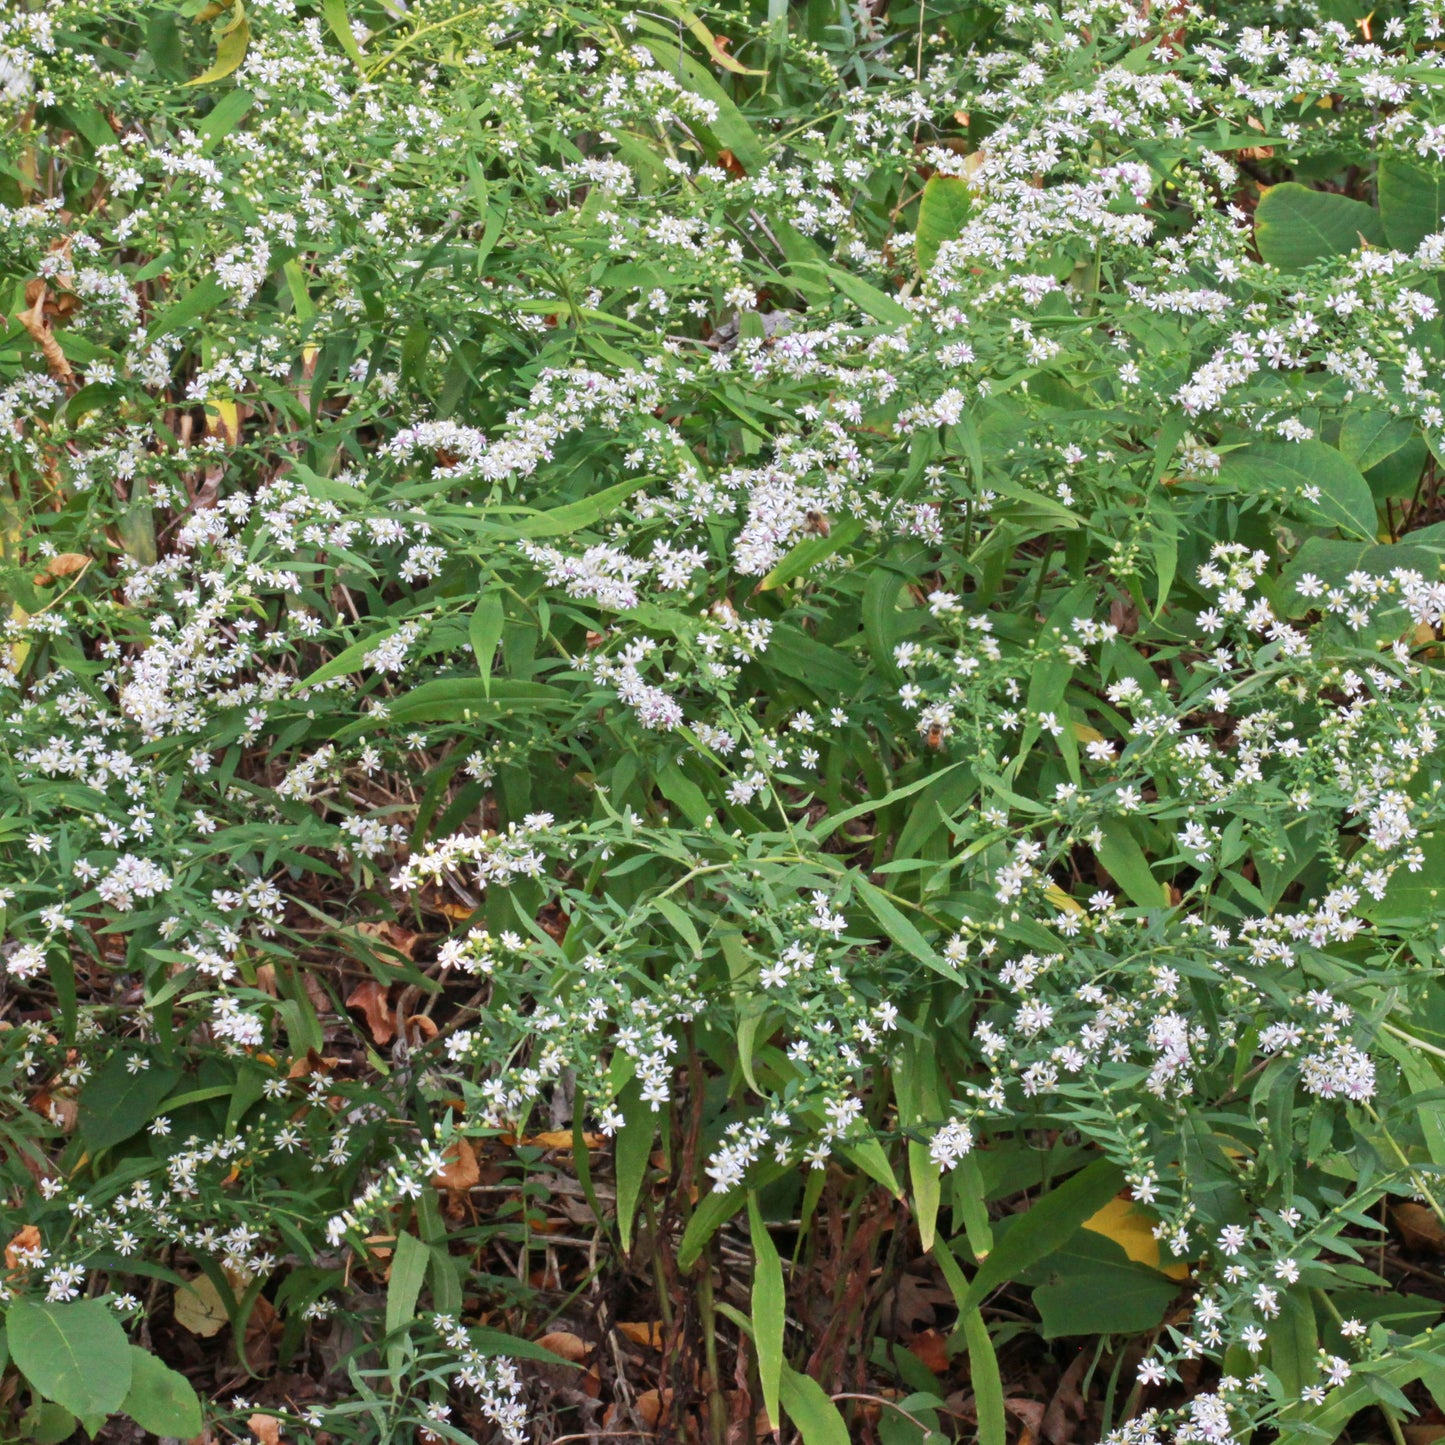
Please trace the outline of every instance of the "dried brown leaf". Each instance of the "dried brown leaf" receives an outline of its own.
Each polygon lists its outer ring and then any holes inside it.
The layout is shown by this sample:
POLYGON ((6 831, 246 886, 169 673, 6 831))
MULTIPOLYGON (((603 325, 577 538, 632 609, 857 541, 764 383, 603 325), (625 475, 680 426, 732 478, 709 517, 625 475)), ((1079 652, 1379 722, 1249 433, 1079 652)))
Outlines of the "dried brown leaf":
POLYGON ((87 554, 67 552, 46 559, 44 569, 33 577, 36 586, 48 586, 58 579, 79 573, 89 566, 92 560, 87 554))
POLYGON ((1403 1202, 1392 1207, 1391 1213, 1403 1244, 1410 1250, 1438 1253, 1445 1253, 1445 1229, 1433 1211, 1426 1206, 1411 1202, 1403 1202))
POLYGON ((625 1337, 634 1343, 659 1351, 663 1348, 665 1326, 662 1321, 640 1321, 638 1322, 619 1322, 616 1327, 625 1337))
POLYGON ((446 1167, 432 1179, 432 1183, 438 1188, 454 1191, 467 1191, 480 1181, 480 1170, 475 1151, 469 1140, 463 1137, 455 1140, 448 1146, 444 1156, 447 1160, 446 1167))
POLYGON ((24 1264, 20 1257, 21 1253, 32 1253, 41 1247, 42 1240, 38 1227, 32 1224, 26 1224, 12 1238, 5 1250, 6 1265, 12 1270, 19 1268, 24 1264))
MULTIPOLYGON (((45 315, 45 302, 47 291, 42 281, 38 287, 29 309, 19 312, 16 317, 39 347, 54 378, 72 387, 74 382, 73 370, 55 338, 45 315)), ((27 286, 27 297, 31 294, 27 286)))
POLYGON ((579 1364, 590 1354, 590 1348, 578 1335, 565 1331, 557 1331, 546 1334, 535 1342, 539 1347, 569 1362, 579 1364))
POLYGON ((247 1428, 254 1434, 261 1445, 283 1445, 281 1434, 281 1421, 275 1416, 258 1413, 250 1416, 247 1421, 247 1428))
POLYGON ((388 1002, 388 987, 368 978, 356 986, 346 998, 346 1008, 359 1010, 364 1015, 368 1029, 374 1042, 379 1046, 387 1045, 396 1035, 395 1017, 388 1002))

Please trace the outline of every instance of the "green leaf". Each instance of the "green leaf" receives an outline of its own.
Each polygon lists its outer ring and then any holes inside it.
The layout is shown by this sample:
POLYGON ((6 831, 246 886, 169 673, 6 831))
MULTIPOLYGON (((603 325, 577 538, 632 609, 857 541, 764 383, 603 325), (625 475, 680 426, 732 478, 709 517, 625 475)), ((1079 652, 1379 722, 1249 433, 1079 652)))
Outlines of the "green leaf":
MULTIPOLYGON (((509 709, 542 708, 562 705, 568 701, 567 694, 559 688, 544 684, 489 679, 490 687, 480 678, 444 678, 417 686, 388 704, 388 716, 393 723, 465 721, 469 713, 477 719, 492 718, 509 709)), ((363 731, 368 730, 367 724, 356 725, 363 731)))
POLYGON ((92 1299, 58 1304, 16 1299, 6 1312, 6 1333, 13 1363, 41 1395, 79 1416, 104 1416, 120 1409, 130 1390, 133 1370, 132 1349, 111 1308, 92 1299))
POLYGON ((1263 260, 1285 271, 1293 271, 1330 258, 1352 252, 1364 242, 1380 246, 1386 239, 1378 212, 1363 203, 1289 181, 1266 189, 1255 211, 1256 243, 1263 260))
MULTIPOLYGON (((1375 1042, 1392 1056, 1400 1067, 1412 1095, 1419 1096, 1433 1093, 1441 1087, 1441 1078, 1427 1058, 1415 1052, 1401 1040, 1386 1032, 1380 1032, 1375 1042)), ((1434 1165, 1445 1169, 1445 1117, 1438 1102, 1429 1107, 1417 1106, 1414 1110, 1420 1126, 1428 1157, 1434 1165)))
MULTIPOLYGON (((1395 569, 1413 569, 1430 579, 1439 571, 1441 555, 1429 545, 1415 545, 1414 538, 1421 534, 1409 534, 1410 540, 1404 543, 1372 543, 1317 537, 1307 538, 1281 574, 1276 608, 1282 616, 1301 617, 1319 605, 1319 599, 1306 597, 1298 591, 1298 584, 1306 574, 1312 575, 1331 588, 1347 589, 1350 573, 1361 572, 1385 578, 1395 569)), ((1404 616, 1398 607, 1385 605, 1375 614, 1383 623, 1398 634, 1404 616)))
POLYGON ((203 141, 201 153, 209 155, 215 148, 235 127, 256 101, 255 95, 241 87, 230 91, 211 109, 200 123, 198 129, 203 141))
POLYGON ((921 932, 889 899, 882 891, 860 874, 853 877, 854 889, 865 906, 884 930, 888 938, 930 969, 956 982, 958 978, 957 972, 929 944, 921 932))
POLYGON ((852 273, 820 262, 808 261, 790 262, 790 271, 802 274, 803 283, 820 283, 830 290, 839 292, 868 315, 879 321, 892 326, 904 326, 912 320, 912 315, 900 302, 852 273))
POLYGON ((1385 157, 1379 164, 1377 175, 1378 197, 1382 224, 1389 245, 1398 250, 1412 253, 1427 236, 1440 230, 1445 211, 1445 173, 1418 167, 1396 157, 1385 157))
POLYGON ((1101 1158, 1047 1193, 1013 1224, 978 1268, 960 1309, 977 1308, 984 1298, 999 1285, 1017 1277, 1024 1270, 1066 1244, 1082 1224, 1118 1192, 1123 1182, 1122 1172, 1109 1161, 1101 1158))
POLYGON ((1121 819, 1106 819, 1100 826, 1102 837, 1097 853, 1099 861, 1134 904, 1143 908, 1169 907, 1168 888, 1155 879, 1144 852, 1126 823, 1121 819))
POLYGON ((1003 1388, 995 1349, 986 1325, 978 1309, 974 1307, 963 1314, 961 1324, 969 1355, 970 1381, 974 1394, 977 1416, 979 1445, 1006 1445, 1007 1435, 1003 1388))
POLYGON ((687 1222, 678 1250, 677 1262, 680 1269, 689 1270, 699 1260, 713 1237, 746 1203, 747 1191, 739 1188, 725 1191, 714 1190, 702 1199, 687 1222))
POLYGON ((919 1230, 921 1247, 925 1252, 932 1249, 941 1201, 942 1168, 933 1157, 927 1143, 910 1139, 907 1148, 910 1182, 912 1189, 915 1216, 919 1230))
POLYGON ((1269 1329, 1270 1363, 1284 1388, 1287 1398, 1298 1398, 1301 1389, 1318 1381, 1317 1355, 1318 1339, 1314 1310, 1308 1294, 1301 1288, 1287 1291, 1280 1303, 1280 1313, 1269 1329))
POLYGON ((797 543, 757 585, 757 591, 768 591, 809 572, 814 567, 854 541, 863 532, 863 523, 856 519, 848 519, 831 528, 829 536, 810 536, 797 543))
POLYGON ((174 303, 153 320, 147 331, 147 342, 153 341, 178 330, 219 304, 230 295, 215 276, 209 274, 199 282, 183 297, 174 303))
POLYGON ((219 38, 215 62, 200 75, 184 84, 188 87, 195 87, 221 80, 235 71, 243 61, 249 45, 250 37, 249 22, 243 16, 237 21, 233 21, 223 32, 219 38))
POLYGON ((35 1445, 62 1445, 72 1437, 79 1422, 71 1412, 56 1404, 37 1400, 20 1420, 21 1437, 35 1445))
POLYGON ((469 639, 484 685, 484 694, 489 700, 491 692, 492 669, 497 647, 500 641, 505 621, 504 609, 500 597, 494 592, 486 592, 479 600, 469 624, 469 639))
POLYGON ((138 491, 120 519, 117 528, 124 552, 141 566, 153 566, 157 559, 155 515, 146 492, 138 491))
POLYGON ((1105 1334, 1141 1334, 1157 1327, 1181 1286, 1157 1271, 1122 1258, 1116 1264, 1080 1269, 1055 1282, 1038 1286, 1032 1294, 1047 1339, 1069 1336, 1105 1334))
POLYGON ((756 1191, 748 1191, 749 1225, 755 1268, 751 1297, 752 1319, 760 1378, 768 1420, 775 1428, 780 1425, 779 1401, 784 1358, 784 1340, 786 1297, 779 1254, 759 1210, 756 1191))
POLYGON ((534 539, 557 536, 567 536, 589 526, 608 516, 627 498, 648 484, 651 478, 644 476, 621 482, 580 500, 547 511, 515 524, 506 524, 501 530, 505 536, 520 539, 534 539))
POLYGON ((817 1381, 784 1365, 780 1383, 781 1404, 801 1434, 805 1445, 851 1445, 851 1439, 846 1422, 835 1404, 817 1381))
POLYGON ((972 194, 967 182, 957 176, 933 175, 924 186, 916 230, 915 246, 920 268, 927 272, 932 268, 942 244, 960 236, 972 210, 972 194))
POLYGON ((1279 492, 1300 515, 1326 523, 1351 536, 1374 542, 1376 535, 1376 510, 1373 496, 1363 474, 1336 449, 1313 439, 1294 443, 1260 442, 1226 456, 1221 468, 1221 479, 1241 487, 1244 491, 1279 492), (1318 501, 1311 501, 1304 493, 1305 488, 1318 488, 1318 501))
POLYGON ((118 1052, 96 1072, 79 1095, 78 1128, 83 1141, 90 1150, 98 1151, 118 1144, 140 1132, 160 1111, 161 1104, 179 1079, 179 1070, 151 1065, 133 1074, 127 1065, 134 1056, 118 1052))
POLYGON ((855 806, 820 818, 812 830, 814 841, 820 843, 848 822, 883 810, 936 784, 946 775, 966 766, 961 760, 894 790, 880 798, 870 798, 855 806))
POLYGON ((1445 831, 1437 831, 1418 840, 1425 859, 1423 867, 1413 873, 1402 867, 1394 874, 1382 900, 1363 899, 1358 911, 1366 917, 1382 920, 1420 919, 1434 921, 1445 918, 1445 831))
POLYGON ((1394 416, 1387 412, 1353 410, 1346 415, 1341 428, 1339 443, 1340 453, 1363 474, 1396 453, 1409 442, 1416 432, 1414 418, 1394 416))
POLYGON ((364 658, 398 630, 400 623, 392 623, 349 645, 296 684, 297 688, 306 689, 359 670, 364 664, 364 658))
POLYGON ((364 68, 364 60, 351 28, 347 12, 345 0, 323 0, 323 14, 328 26, 336 37, 342 49, 360 71, 364 68))
POLYGON ((634 1080, 622 1092, 617 1103, 625 1121, 615 1136, 614 1145, 618 1227, 623 1250, 629 1248, 635 1218, 657 1129, 655 1116, 650 1107, 642 1102, 640 1085, 634 1080))
POLYGON ((663 0, 664 7, 679 18, 689 31, 703 46, 713 63, 735 74, 747 76, 764 76, 767 72, 747 68, 722 49, 716 38, 703 22, 686 7, 663 0))
POLYGON ((581 1368, 573 1362, 561 1360, 559 1356, 531 1341, 500 1331, 484 1327, 472 1327, 466 1333, 471 1346, 477 1353, 489 1357, 503 1356, 528 1359, 552 1365, 574 1368, 581 1368))
POLYGON ((204 1425, 202 1403, 187 1377, 168 1366, 149 1351, 130 1346, 132 1372, 130 1388, 121 1407, 122 1411, 145 1430, 154 1435, 188 1440, 200 1434, 204 1425))
MULTIPOLYGON (((414 1235, 403 1231, 396 1238, 387 1287, 385 1314, 385 1332, 390 1336, 403 1329, 415 1319, 416 1307, 425 1278, 431 1255, 427 1245, 414 1235)), ((401 1359, 400 1341, 396 1341, 389 1349, 389 1366, 395 1374, 401 1359)))
POLYGON ((842 1142, 837 1145, 840 1152, 860 1169, 865 1174, 883 1186, 897 1199, 901 1199, 903 1194, 885 1151, 877 1138, 865 1137, 842 1142))

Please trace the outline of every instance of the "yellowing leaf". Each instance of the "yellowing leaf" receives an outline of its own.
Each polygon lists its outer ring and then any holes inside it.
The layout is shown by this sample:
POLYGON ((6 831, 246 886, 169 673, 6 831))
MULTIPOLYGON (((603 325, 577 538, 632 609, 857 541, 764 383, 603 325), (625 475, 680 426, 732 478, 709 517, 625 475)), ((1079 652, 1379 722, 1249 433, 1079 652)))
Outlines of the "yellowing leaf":
POLYGON ((237 22, 233 21, 220 36, 216 59, 212 66, 200 75, 185 83, 188 88, 211 83, 224 78, 236 70, 244 59, 250 40, 249 22, 243 17, 237 22))
POLYGON ((211 435, 220 435, 228 445, 235 446, 240 438, 240 421, 238 404, 233 400, 210 398, 207 403, 206 429, 211 435))
POLYGON ((1045 897, 1055 906, 1067 912, 1074 913, 1082 913, 1086 910, 1057 884, 1050 884, 1045 891, 1045 897))
MULTIPOLYGON (((23 666, 31 649, 28 641, 21 640, 11 644, 11 670, 18 673, 23 666)), ((11 612, 11 620, 18 626, 22 626, 29 621, 30 614, 17 603, 12 603, 11 612)))
POLYGON ((1161 1262, 1161 1254, 1158 1241, 1154 1238, 1152 1222, 1128 1200, 1118 1196, 1110 1200, 1083 1224, 1082 1228, 1088 1229, 1120 1245, 1130 1259, 1159 1271, 1174 1280, 1188 1277, 1188 1265, 1182 1261, 1161 1262))
POLYGON ((177 1322, 198 1337, 209 1338, 219 1333, 229 1322, 229 1314, 218 1289, 208 1276, 203 1275, 175 1289, 174 1316, 177 1322))

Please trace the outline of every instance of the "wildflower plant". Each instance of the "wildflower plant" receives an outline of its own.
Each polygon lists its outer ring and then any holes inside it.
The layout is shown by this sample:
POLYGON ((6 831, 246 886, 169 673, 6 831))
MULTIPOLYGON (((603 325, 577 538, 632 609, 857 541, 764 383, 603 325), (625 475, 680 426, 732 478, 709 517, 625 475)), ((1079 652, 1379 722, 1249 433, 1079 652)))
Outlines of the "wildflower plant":
MULTIPOLYGON (((559 1129, 616 1276, 650 1250, 673 1349, 706 1360, 668 1396, 722 1439, 736 1397, 812 1442, 875 1429, 848 1382, 913 1390, 890 1439, 927 1440, 955 1427, 1005 1445, 1004 1373, 1018 1335, 1091 1338, 1106 1392, 1092 1424, 1117 1445, 1338 1437, 1362 1410, 1398 1422, 1445 1392, 1433 1313, 1382 1273, 1381 1212, 1403 1204, 1445 1224, 1440 955, 1445 916, 1441 323, 1445 188, 1440 5, 1055 3, 799 6, 345 0, 23 0, 0 17, 0 248, 10 321, 0 344, 4 637, 0 1118, 8 1356, 24 1381, 11 1424, 38 1440, 122 1410, 159 1435, 198 1435, 201 1406, 153 1327, 210 1301, 252 1375, 281 1364, 321 1382, 314 1406, 276 1407, 290 1438, 520 1440, 564 1398, 520 1321, 529 1318, 529 1139, 559 1129), (887 1219, 947 1281, 968 1382, 963 1416, 879 1335, 880 1297, 808 1278, 822 1210, 887 1219), (467 1212, 482 1156, 521 1203, 467 1212), (520 1251, 511 1286, 479 1263, 494 1248, 520 1251), (822 1344, 788 1324, 822 1309, 822 1344), (58 1371, 56 1339, 94 1366, 58 1371)), ((255 1419, 233 1384, 208 1405, 224 1419, 255 1419)))

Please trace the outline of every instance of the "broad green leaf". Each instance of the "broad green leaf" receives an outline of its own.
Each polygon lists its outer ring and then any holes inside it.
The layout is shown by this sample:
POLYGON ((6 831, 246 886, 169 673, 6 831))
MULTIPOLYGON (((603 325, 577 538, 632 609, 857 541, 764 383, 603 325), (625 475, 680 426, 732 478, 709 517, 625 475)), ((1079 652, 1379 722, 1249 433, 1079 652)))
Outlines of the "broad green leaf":
POLYGON ((154 565, 158 557, 155 514, 146 492, 138 491, 121 517, 117 528, 125 553, 143 567, 154 565))
MULTIPOLYGON (((746 1206, 748 1191, 742 1187, 724 1191, 714 1190, 701 1199, 688 1220, 678 1247, 677 1262, 681 1270, 690 1271, 701 1258, 708 1245, 719 1229, 746 1206)), ((791 1167, 771 1162, 762 1162, 750 1173, 754 1186, 760 1190, 790 1171, 791 1167)), ((821 1178, 821 1171, 813 1171, 809 1178, 821 1178)))
POLYGON ((1382 900, 1363 898, 1358 911, 1366 917, 1382 920, 1420 919, 1434 921, 1445 917, 1445 829, 1425 835, 1418 840, 1425 859, 1423 867, 1414 873, 1401 866, 1393 876, 1382 900))
POLYGON ((865 1174, 880 1184, 899 1200, 904 1196, 885 1151, 877 1138, 863 1138, 842 1142, 837 1145, 838 1150, 865 1174))
POLYGON ((774 630, 763 658, 764 663, 789 678, 845 697, 852 696, 862 684, 862 673, 856 665, 836 648, 828 647, 792 625, 780 624, 774 630))
POLYGON ((393 621, 365 637, 351 644, 298 682, 296 686, 302 690, 360 670, 365 664, 365 658, 396 632, 401 624, 393 621))
MULTIPOLYGON (((1429 577, 1436 576, 1442 556, 1428 545, 1414 545, 1412 541, 1401 543, 1374 543, 1313 537, 1307 539, 1281 573, 1276 608, 1282 616, 1299 617, 1319 607, 1321 598, 1307 596, 1299 591, 1299 585, 1306 576, 1312 576, 1330 588, 1347 590, 1349 574, 1360 572, 1379 577, 1387 577, 1396 569, 1414 569, 1429 577)), ((1400 622, 1403 616, 1399 608, 1385 608, 1380 614, 1387 624, 1400 622)), ((1393 629, 1397 634, 1402 628, 1396 624, 1393 629)))
POLYGON ((1180 1290, 1180 1285, 1157 1271, 1122 1258, 1116 1264, 1073 1270, 1057 1281, 1037 1286, 1032 1296, 1042 1324, 1044 1337, 1109 1334, 1141 1334, 1158 1327, 1168 1306, 1180 1290))
POLYGON ((81 1138, 90 1150, 97 1151, 114 1146, 140 1132, 160 1111, 161 1105, 180 1077, 179 1071, 152 1064, 138 1072, 132 1072, 129 1066, 135 1056, 117 1052, 92 1076, 80 1093, 78 1125, 81 1138))
POLYGON ((924 272, 931 269, 943 243, 959 237, 969 217, 972 207, 972 193, 966 181, 954 176, 934 175, 925 183, 920 204, 915 243, 919 263, 924 272))
POLYGON ((814 826, 813 835, 814 841, 821 842, 848 822, 880 811, 935 785, 946 774, 964 768, 966 763, 959 761, 892 791, 880 798, 869 799, 853 807, 823 817, 814 826))
POLYGON ((703 46, 713 63, 735 74, 757 76, 766 75, 765 71, 754 70, 743 66, 722 48, 717 39, 704 23, 690 10, 669 0, 662 0, 663 6, 677 16, 688 30, 703 46))
POLYGON ((1022 1271, 1067 1243, 1087 1218, 1091 1216, 1123 1186, 1122 1172, 1108 1160, 1100 1159, 1047 1192, 1002 1235, 975 1274, 961 1308, 976 1308, 994 1288, 1017 1277, 1022 1271))
POLYGON ((1285 503, 1301 516, 1325 523, 1361 540, 1376 540, 1376 512, 1374 498, 1362 473, 1337 450, 1315 439, 1295 443, 1258 442, 1226 456, 1221 468, 1221 478, 1249 493, 1262 494, 1276 502, 1285 503))
POLYGON ((171 1368, 147 1350, 131 1345, 132 1383, 120 1409, 145 1430, 157 1436, 187 1440, 200 1434, 204 1424, 202 1403, 186 1376, 171 1368))
POLYGON ((61 1406, 53 1403, 37 1400, 21 1419, 20 1424, 21 1437, 33 1445, 63 1445, 74 1435, 78 1422, 76 1416, 61 1406))
POLYGON ((120 1409, 131 1387, 133 1370, 132 1349, 118 1320, 107 1305, 91 1300, 52 1304, 22 1299, 11 1302, 4 1318, 12 1362, 39 1393, 77 1416, 105 1416, 120 1409))
MULTIPOLYGON (((479 719, 494 717, 503 710, 541 709, 564 705, 569 697, 562 689, 549 685, 500 679, 490 680, 490 687, 480 678, 446 678, 422 684, 389 703, 388 716, 394 722, 455 722, 473 716, 479 719)), ((367 730, 363 722, 358 728, 367 730)))
POLYGON ((1339 452, 1363 474, 1401 449, 1416 434, 1414 418, 1396 416, 1384 411, 1352 411, 1344 418, 1339 439, 1339 452))
POLYGON ((609 516, 623 501, 649 483, 649 477, 637 477, 614 485, 585 498, 536 515, 518 523, 505 525, 501 529, 504 535, 520 539, 535 539, 558 536, 568 536, 609 516))
POLYGON ((798 1429, 805 1445, 852 1445, 846 1421, 832 1400, 815 1379, 799 1373, 784 1364, 780 1384, 781 1404, 798 1429))
POLYGON ((1317 191, 1293 181, 1267 188, 1255 211, 1256 243, 1263 260, 1288 272, 1356 250, 1363 243, 1382 245, 1386 237, 1378 213, 1367 205, 1332 193, 1317 191))
POLYGON ((1142 908, 1169 907, 1168 887, 1156 880, 1143 851, 1126 822, 1116 817, 1101 822, 1102 841, 1097 851, 1098 860, 1133 903, 1142 908))
MULTIPOLYGON (((1426 1057, 1414 1051, 1401 1040, 1386 1032, 1380 1032, 1375 1043, 1396 1060, 1412 1094, 1418 1096, 1433 1093, 1441 1087, 1442 1081, 1438 1073, 1426 1057)), ((1437 1102, 1429 1107, 1419 1107, 1416 1112, 1427 1154, 1432 1164, 1445 1169, 1445 1113, 1437 1102)))
POLYGON ((747 1203, 747 1191, 741 1188, 724 1191, 715 1190, 703 1197, 689 1219, 678 1249, 678 1267, 688 1271, 701 1257, 714 1235, 747 1203))
POLYGON ((1390 155, 1380 161, 1377 174, 1378 195, 1381 221, 1389 245, 1398 250, 1412 253, 1427 236, 1440 230, 1445 211, 1445 172, 1420 167, 1390 155))
POLYGON ((780 1258, 760 1212, 755 1191, 748 1191, 749 1228, 754 1260, 754 1278, 751 1296, 752 1319, 760 1378, 768 1420, 776 1427, 780 1424, 779 1399, 782 1373, 784 1366, 784 1341, 786 1298, 780 1258))
POLYGON ((838 292, 874 319, 893 326, 904 326, 912 320, 911 313, 898 301, 851 272, 820 262, 802 261, 790 263, 790 271, 801 274, 804 282, 823 283, 829 290, 838 292))
POLYGON ((1280 1303, 1280 1313, 1269 1328, 1269 1363, 1279 1377, 1288 1398, 1297 1398, 1301 1389, 1319 1379, 1317 1360, 1318 1338, 1314 1310, 1308 1293, 1301 1287, 1286 1292, 1280 1303))

